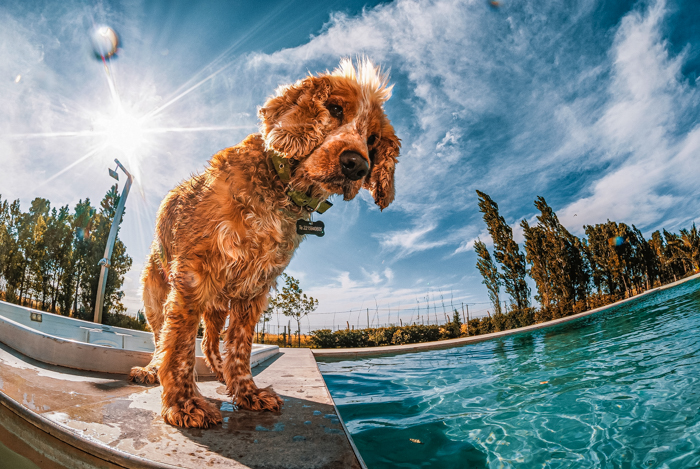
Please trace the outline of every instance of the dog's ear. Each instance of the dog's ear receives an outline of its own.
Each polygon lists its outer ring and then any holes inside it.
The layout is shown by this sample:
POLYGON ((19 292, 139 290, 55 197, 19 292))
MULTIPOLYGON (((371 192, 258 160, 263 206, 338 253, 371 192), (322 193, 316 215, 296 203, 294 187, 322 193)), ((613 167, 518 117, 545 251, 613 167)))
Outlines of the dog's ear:
POLYGON ((291 85, 279 88, 276 96, 269 99, 259 110, 258 114, 261 120, 260 130, 267 146, 291 158, 299 159, 307 155, 325 139, 325 129, 331 122, 331 117, 324 105, 331 91, 330 80, 326 77, 316 77, 310 76, 291 85))
POLYGON ((388 206, 394 199, 395 194, 394 183, 394 176, 395 168, 401 145, 400 140, 394 133, 393 128, 387 121, 383 126, 381 139, 370 148, 371 172, 369 178, 366 179, 363 185, 372 195, 376 204, 382 210, 388 206))

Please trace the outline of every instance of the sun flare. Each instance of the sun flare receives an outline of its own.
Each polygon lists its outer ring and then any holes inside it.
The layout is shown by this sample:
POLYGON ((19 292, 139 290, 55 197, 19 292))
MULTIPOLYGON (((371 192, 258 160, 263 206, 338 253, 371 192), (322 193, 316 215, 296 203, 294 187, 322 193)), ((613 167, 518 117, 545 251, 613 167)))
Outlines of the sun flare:
POLYGON ((111 115, 98 117, 95 121, 95 131, 104 136, 104 143, 106 147, 115 149, 122 153, 126 156, 132 158, 138 155, 144 148, 147 144, 147 134, 143 117, 138 117, 119 106, 114 114, 111 115))

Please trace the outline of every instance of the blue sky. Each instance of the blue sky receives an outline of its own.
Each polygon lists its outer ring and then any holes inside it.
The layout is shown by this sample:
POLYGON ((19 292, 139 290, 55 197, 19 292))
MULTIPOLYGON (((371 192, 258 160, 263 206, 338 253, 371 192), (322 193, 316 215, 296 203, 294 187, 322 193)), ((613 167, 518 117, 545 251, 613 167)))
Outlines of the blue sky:
POLYGON ((22 201, 24 210, 35 196, 48 197, 55 206, 74 203, 87 196, 97 203, 111 183, 106 168, 119 156, 137 176, 121 235, 135 264, 125 283, 125 303, 132 314, 141 306, 137 280, 152 236, 155 213, 161 199, 177 182, 202 169, 209 156, 257 130, 256 108, 280 85, 336 66, 341 58, 365 54, 390 71, 395 93, 385 108, 404 144, 396 174, 397 200, 381 214, 366 192, 347 203, 340 200, 322 216, 328 235, 303 242, 288 269, 321 304, 306 326, 366 323, 365 308, 372 309, 372 322, 415 318, 417 303, 425 315, 426 296, 442 317, 442 304, 469 302, 472 313, 485 314, 488 298, 475 266, 474 239, 489 240, 477 206, 475 188, 490 194, 522 243, 519 220, 535 218, 534 198, 543 195, 570 231, 581 236, 583 225, 613 220, 637 225, 646 235, 661 227, 676 231, 698 221, 700 126, 698 82, 700 62, 700 5, 691 1, 598 1, 554 2, 504 0, 497 9, 484 0, 397 1, 384 3, 344 2, 11 2, 0 9, 0 195, 22 201), (116 28, 123 46, 110 65, 117 92, 127 113, 144 119, 143 128, 157 129, 127 158, 100 133, 115 111, 104 69, 90 54, 89 29, 102 22, 116 28))

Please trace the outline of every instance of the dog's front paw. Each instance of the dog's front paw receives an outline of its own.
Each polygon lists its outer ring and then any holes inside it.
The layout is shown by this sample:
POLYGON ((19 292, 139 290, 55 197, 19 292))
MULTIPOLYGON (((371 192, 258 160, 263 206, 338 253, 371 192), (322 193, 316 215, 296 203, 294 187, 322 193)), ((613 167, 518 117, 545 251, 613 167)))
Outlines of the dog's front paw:
POLYGON ((193 397, 177 405, 175 405, 168 408, 164 408, 162 414, 165 422, 175 426, 187 428, 209 428, 221 423, 222 419, 221 415, 217 408, 203 398, 199 397, 193 397))
POLYGON ((266 388, 258 388, 248 391, 245 394, 236 396, 236 403, 240 408, 255 411, 266 411, 279 412, 283 402, 281 398, 273 391, 271 387, 266 388))
POLYGON ((129 376, 129 381, 147 385, 153 385, 159 383, 157 372, 157 367, 151 366, 144 367, 132 367, 129 376))

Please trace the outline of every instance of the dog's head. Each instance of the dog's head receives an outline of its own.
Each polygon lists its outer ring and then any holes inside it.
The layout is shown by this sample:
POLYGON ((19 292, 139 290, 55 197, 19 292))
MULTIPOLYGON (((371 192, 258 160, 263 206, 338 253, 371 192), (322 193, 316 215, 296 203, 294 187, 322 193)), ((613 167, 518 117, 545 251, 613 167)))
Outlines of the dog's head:
POLYGON ((305 183, 318 186, 329 194, 343 194, 345 201, 354 198, 363 186, 370 191, 377 205, 383 210, 394 200, 394 171, 401 144, 383 110, 383 104, 390 98, 392 86, 388 86, 388 78, 367 59, 359 61, 356 68, 349 59, 344 59, 336 70, 316 76, 310 76, 293 84, 279 88, 275 96, 269 99, 259 111, 261 132, 268 147, 298 162, 294 170, 294 177, 302 187, 305 183))

